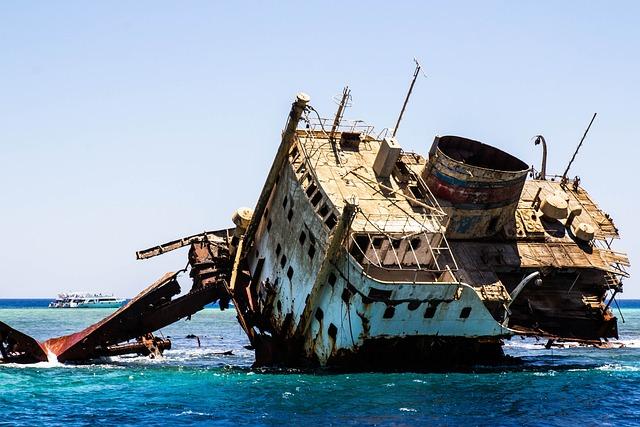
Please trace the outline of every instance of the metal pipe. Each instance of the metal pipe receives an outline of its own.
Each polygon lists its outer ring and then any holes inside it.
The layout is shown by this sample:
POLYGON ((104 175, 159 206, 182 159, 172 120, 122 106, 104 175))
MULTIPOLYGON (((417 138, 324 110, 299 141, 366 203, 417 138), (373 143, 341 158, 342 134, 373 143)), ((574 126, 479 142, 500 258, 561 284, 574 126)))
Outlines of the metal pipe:
POLYGON ((534 144, 537 145, 542 144, 543 154, 542 159, 541 170, 537 177, 537 178, 541 180, 545 180, 546 178, 546 174, 547 152, 547 147, 545 138, 541 135, 537 135, 534 144))
POLYGON ((508 310, 510 306, 528 283, 533 279, 539 276, 540 276, 540 272, 536 270, 536 272, 531 273, 524 278, 516 287, 512 292, 510 295, 511 300, 506 306, 507 310, 508 310))

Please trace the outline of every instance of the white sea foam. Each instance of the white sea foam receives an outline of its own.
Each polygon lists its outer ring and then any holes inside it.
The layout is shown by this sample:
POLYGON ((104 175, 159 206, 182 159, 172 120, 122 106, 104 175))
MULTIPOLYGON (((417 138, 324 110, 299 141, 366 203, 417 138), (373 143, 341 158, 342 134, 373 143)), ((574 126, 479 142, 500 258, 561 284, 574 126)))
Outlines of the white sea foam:
MULTIPOLYGON (((546 340, 535 341, 528 339, 526 340, 513 340, 505 342, 504 349, 524 350, 546 350, 546 340)), ((640 348, 640 339, 634 338, 635 339, 613 340, 607 342, 603 342, 600 349, 632 348, 640 348)), ((588 348, 592 346, 582 344, 581 342, 568 341, 563 341, 555 344, 552 348, 554 350, 562 350, 576 348, 588 348)))
POLYGON ((613 341, 610 342, 615 345, 615 344, 619 343, 623 345, 624 347, 629 348, 640 348, 640 339, 636 338, 632 339, 628 339, 613 341))
POLYGON ((202 416, 210 416, 213 414, 203 412, 199 412, 188 410, 177 414, 173 414, 173 416, 187 416, 191 415, 202 416))
POLYGON ((413 408, 410 408, 403 407, 399 408, 400 411, 405 412, 417 412, 417 410, 413 408))
POLYGON ((625 365, 617 364, 606 364, 595 369, 603 371, 620 372, 636 372, 640 371, 640 366, 625 365))
POLYGON ((47 356, 48 362, 55 364, 59 364, 61 362, 59 362, 56 354, 52 352, 48 347, 47 349, 47 356))
POLYGON ((0 369, 5 368, 33 369, 89 369, 98 367, 103 368, 111 369, 120 368, 116 366, 107 364, 69 364, 61 363, 57 361, 53 362, 49 361, 44 362, 40 362, 28 364, 16 363, 0 363, 0 369))
POLYGON ((550 370, 551 371, 541 372, 534 372, 533 375, 536 376, 546 377, 547 376, 554 376, 556 375, 556 371, 550 370))
POLYGON ((539 350, 544 349, 544 343, 540 342, 521 341, 519 342, 510 341, 505 343, 504 347, 508 349, 518 349, 535 350, 539 350))

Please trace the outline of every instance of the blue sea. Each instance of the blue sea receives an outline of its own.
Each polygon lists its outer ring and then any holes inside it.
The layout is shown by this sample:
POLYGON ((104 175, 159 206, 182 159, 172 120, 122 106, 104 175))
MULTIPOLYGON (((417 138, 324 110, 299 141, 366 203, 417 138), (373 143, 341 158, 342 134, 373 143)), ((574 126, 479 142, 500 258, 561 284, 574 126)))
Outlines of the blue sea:
MULTIPOLYGON (((152 360, 144 357, 117 357, 83 365, 65 365, 49 362, 32 365, 0 364, 0 425, 22 426, 131 425, 160 426, 185 425, 514 425, 568 426, 640 425, 640 301, 620 301, 623 324, 619 313, 622 348, 600 349, 577 347, 545 349, 543 341, 515 338, 505 344, 508 354, 522 358, 524 365, 514 368, 482 368, 470 373, 391 373, 255 372, 250 369, 254 354, 243 347, 249 343, 236 321, 234 311, 210 308, 162 330, 161 334, 172 338, 173 348, 165 352, 165 358, 152 360), (199 336, 201 346, 193 339, 186 338, 190 333, 199 336), (220 354, 232 350, 232 355, 220 354)), ((76 331, 110 314, 109 309, 47 309, 48 300, 0 300, 0 320, 41 340, 76 331)))

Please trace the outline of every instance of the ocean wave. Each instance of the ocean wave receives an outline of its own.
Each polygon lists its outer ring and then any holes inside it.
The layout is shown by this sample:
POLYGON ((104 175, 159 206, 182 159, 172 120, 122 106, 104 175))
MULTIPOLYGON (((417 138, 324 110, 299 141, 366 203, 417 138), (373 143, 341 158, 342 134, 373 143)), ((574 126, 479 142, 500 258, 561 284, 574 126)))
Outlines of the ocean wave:
POLYGON ((640 366, 627 365, 617 364, 605 364, 594 369, 602 371, 619 372, 639 372, 640 370, 640 366))
POLYGON ((21 363, 0 363, 0 369, 4 368, 33 369, 92 369, 96 367, 110 369, 121 369, 121 366, 114 365, 107 363, 101 363, 98 360, 97 363, 86 364, 64 363, 56 361, 47 361, 45 362, 40 362, 27 364, 21 363))

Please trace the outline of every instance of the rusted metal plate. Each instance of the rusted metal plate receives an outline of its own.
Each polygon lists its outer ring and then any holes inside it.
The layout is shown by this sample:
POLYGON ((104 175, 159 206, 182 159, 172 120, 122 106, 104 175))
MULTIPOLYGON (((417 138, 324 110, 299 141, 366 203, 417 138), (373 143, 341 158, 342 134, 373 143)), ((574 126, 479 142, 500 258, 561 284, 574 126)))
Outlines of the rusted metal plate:
POLYGON ((31 337, 17 330, 0 321, 0 362, 6 362, 29 363, 47 361, 47 356, 46 351, 40 343, 31 337))

